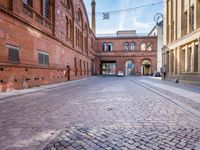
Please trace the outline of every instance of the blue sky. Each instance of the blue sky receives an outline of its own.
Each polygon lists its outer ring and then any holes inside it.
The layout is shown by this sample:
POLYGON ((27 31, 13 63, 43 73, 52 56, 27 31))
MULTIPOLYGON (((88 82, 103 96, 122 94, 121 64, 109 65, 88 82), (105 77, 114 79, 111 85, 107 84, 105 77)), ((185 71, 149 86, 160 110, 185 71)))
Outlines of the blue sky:
MULTIPOLYGON (((138 34, 139 33, 148 33, 152 29, 155 24, 154 19, 153 19, 156 13, 163 13, 163 4, 158 4, 160 5, 149 6, 151 7, 140 8, 134 11, 128 12, 124 12, 110 16, 110 20, 104 20, 103 21, 102 16, 98 15, 96 19, 97 30, 97 34, 105 34, 116 33, 116 31, 121 30, 136 30, 138 34)), ((105 12, 124 9, 131 8, 143 5, 155 3, 164 1, 162 0, 96 0, 96 12, 105 12)), ((91 0, 84 0, 85 4, 86 7, 88 12, 91 12, 90 6, 91 0)), ((89 20, 91 18, 90 14, 89 16, 89 20)))

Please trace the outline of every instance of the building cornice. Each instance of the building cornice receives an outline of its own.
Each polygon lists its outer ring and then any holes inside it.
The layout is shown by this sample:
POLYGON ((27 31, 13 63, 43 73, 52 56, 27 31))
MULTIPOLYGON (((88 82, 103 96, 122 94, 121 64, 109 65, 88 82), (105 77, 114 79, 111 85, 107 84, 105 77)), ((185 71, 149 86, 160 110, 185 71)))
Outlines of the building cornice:
POLYGON ((194 40, 197 39, 199 39, 200 37, 200 28, 192 32, 181 38, 180 38, 177 40, 167 45, 168 49, 174 49, 178 47, 183 46, 188 43, 189 43, 194 40))

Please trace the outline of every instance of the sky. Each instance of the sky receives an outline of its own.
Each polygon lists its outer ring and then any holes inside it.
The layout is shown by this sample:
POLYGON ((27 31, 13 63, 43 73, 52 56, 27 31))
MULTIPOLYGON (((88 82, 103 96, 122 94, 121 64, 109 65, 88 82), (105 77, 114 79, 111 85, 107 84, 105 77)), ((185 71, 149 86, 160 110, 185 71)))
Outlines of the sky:
MULTIPOLYGON (((96 30, 97 34, 114 34, 119 30, 136 30, 137 33, 149 33, 156 23, 154 20, 154 16, 158 13, 163 13, 163 4, 159 4, 159 5, 150 6, 142 8, 137 9, 133 11, 129 11, 118 13, 111 15, 109 20, 103 20, 103 19, 102 15, 97 15, 96 20, 96 30)), ((164 1, 162 0, 96 0, 96 12, 108 12, 112 11, 125 9, 132 8, 144 5, 160 2, 164 1)), ((91 0, 84 0, 85 5, 87 10, 87 12, 91 12, 91 8, 90 6, 91 0)), ((91 15, 89 13, 89 19, 91 19, 91 15)))

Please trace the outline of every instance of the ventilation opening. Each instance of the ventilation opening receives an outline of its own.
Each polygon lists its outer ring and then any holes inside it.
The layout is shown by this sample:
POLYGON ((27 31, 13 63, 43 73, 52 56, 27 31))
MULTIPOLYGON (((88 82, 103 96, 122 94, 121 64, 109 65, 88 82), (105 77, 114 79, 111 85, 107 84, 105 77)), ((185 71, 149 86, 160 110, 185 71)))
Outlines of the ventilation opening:
POLYGON ((32 80, 30 78, 26 78, 26 81, 32 80))
POLYGON ((4 68, 0 68, 0 71, 4 71, 4 68))

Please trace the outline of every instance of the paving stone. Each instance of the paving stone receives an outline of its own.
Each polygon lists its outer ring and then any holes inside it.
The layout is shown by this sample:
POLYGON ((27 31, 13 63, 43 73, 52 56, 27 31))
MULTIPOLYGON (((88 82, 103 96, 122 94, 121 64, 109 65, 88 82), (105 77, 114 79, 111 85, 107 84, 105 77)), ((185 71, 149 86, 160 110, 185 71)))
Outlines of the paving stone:
MULTIPOLYGON (((149 150, 164 149, 168 150, 173 149, 184 149, 182 148, 189 149, 187 148, 193 149, 198 146, 199 141, 196 139, 192 145, 191 144, 187 144, 188 139, 184 137, 179 139, 178 138, 172 142, 166 140, 167 133, 170 134, 179 135, 181 129, 172 129, 174 130, 168 129, 163 129, 160 133, 160 131, 156 129, 152 130, 143 128, 141 129, 132 129, 132 133, 131 134, 141 139, 138 143, 130 138, 129 141, 124 140, 122 139, 118 139, 118 143, 115 142, 115 135, 116 133, 111 129, 113 128, 100 128, 100 127, 94 132, 98 133, 103 131, 102 130, 110 131, 103 137, 107 139, 106 141, 101 143, 97 142, 96 143, 89 141, 87 141, 87 146, 94 149, 105 148, 106 150, 109 149, 115 149, 113 150, 122 149, 134 149, 139 148, 143 150, 149 150), (153 135, 151 134, 155 134, 158 136, 154 136, 155 138, 154 140, 150 140, 145 142, 141 140, 144 136, 145 135, 153 135)), ((82 143, 86 143, 84 141, 80 142, 76 141, 75 142, 72 146, 78 149, 80 149, 78 147, 82 146, 84 147, 82 143)), ((123 134, 122 136, 126 138, 129 136, 125 133, 127 133, 126 131, 130 130, 130 128, 119 128, 119 130, 124 130, 123 134)), ((183 134, 187 135, 192 133, 187 132, 192 130, 185 128, 182 130, 182 134, 183 134)), ((72 129, 68 127, 67 131, 70 131, 71 134, 74 135, 70 130, 72 129)), ((196 135, 196 132, 199 132, 199 130, 194 130, 196 131, 191 134, 196 135)), ((78 132, 83 131, 79 129, 78 129, 77 128, 78 132)), ((62 135, 57 135, 60 136, 64 136, 62 135)), ((90 133, 86 133, 86 135, 88 134, 90 133)), ((47 147, 49 148, 49 144, 47 147)), ((52 143, 51 146, 53 147, 52 143)), ((62 132, 65 133, 67 132, 62 132)))
MULTIPOLYGON (((2 150, 16 149, 24 143, 20 141, 30 141, 29 146, 25 149, 42 149, 47 150, 52 149, 75 150, 84 149, 88 150, 101 149, 111 149, 115 150, 128 149, 140 149, 156 150, 160 148, 175 150, 182 147, 182 149, 195 149, 199 150, 200 136, 200 119, 191 113, 165 98, 137 84, 137 78, 133 77, 121 78, 112 77, 108 78, 100 77, 98 79, 71 86, 64 86, 29 94, 5 101, 0 101, 0 146, 2 150), (56 135, 52 135, 52 129, 57 136, 51 141, 48 141, 56 135), (35 146, 32 141, 39 142, 35 146), (47 142, 50 144, 42 145, 47 142), (130 81, 134 80, 136 83, 130 81), (59 134, 56 133, 61 130, 59 134)), ((172 94, 165 91, 164 94, 172 94)))

